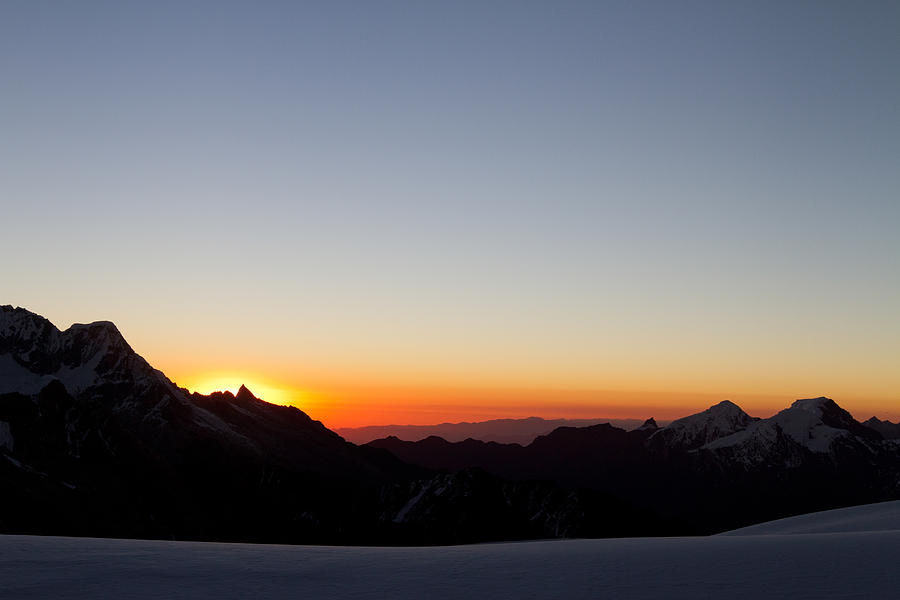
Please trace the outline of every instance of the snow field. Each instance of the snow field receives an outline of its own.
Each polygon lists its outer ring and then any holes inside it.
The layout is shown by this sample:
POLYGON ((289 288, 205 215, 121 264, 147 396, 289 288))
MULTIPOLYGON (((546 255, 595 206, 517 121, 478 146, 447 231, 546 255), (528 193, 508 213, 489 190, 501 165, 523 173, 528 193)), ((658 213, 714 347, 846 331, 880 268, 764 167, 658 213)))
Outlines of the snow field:
POLYGON ((712 598, 865 598, 894 597, 900 587, 900 571, 894 562, 900 553, 900 501, 794 517, 712 537, 564 540, 423 548, 390 548, 291 546, 19 536, 0 536, 0 598, 185 598, 425 598, 432 600, 459 598, 660 598, 683 599, 712 598))

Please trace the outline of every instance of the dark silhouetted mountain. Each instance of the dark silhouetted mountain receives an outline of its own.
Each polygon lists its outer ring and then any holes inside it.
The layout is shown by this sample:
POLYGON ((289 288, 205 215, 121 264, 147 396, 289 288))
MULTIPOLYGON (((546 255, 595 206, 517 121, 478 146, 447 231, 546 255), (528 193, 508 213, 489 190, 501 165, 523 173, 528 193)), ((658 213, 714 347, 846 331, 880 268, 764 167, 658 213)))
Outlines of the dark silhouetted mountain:
POLYGON ((651 511, 640 509, 611 495, 591 490, 567 490, 550 482, 539 483, 510 481, 488 473, 480 468, 467 468, 440 474, 429 480, 419 480, 405 486, 397 485, 387 491, 384 498, 388 510, 382 515, 382 522, 390 522, 408 534, 402 537, 404 543, 419 544, 431 539, 448 540, 452 543, 484 542, 493 539, 517 540, 556 537, 617 537, 635 535, 654 535, 664 526, 651 511))
POLYGON ((520 419, 499 419, 477 422, 445 423, 434 425, 397 425, 369 426, 354 428, 339 428, 335 431, 349 441, 359 444, 364 444, 377 439, 392 437, 408 441, 418 441, 435 435, 451 442, 463 441, 469 438, 487 442, 530 444, 537 436, 546 434, 559 427, 584 427, 607 422, 627 430, 633 429, 642 424, 638 419, 545 419, 537 417, 529 417, 520 419))
MULTIPOLYGON (((26 310, 0 306, 0 532, 281 542, 396 543, 407 539, 422 543, 445 543, 460 539, 502 540, 516 531, 537 531, 523 512, 497 521, 497 507, 520 502, 504 495, 510 491, 500 483, 478 492, 479 502, 467 506, 465 518, 482 525, 469 535, 442 524, 382 519, 394 502, 408 503, 402 492, 416 493, 416 481, 430 482, 435 474, 404 463, 385 451, 352 445, 296 408, 267 404, 242 386, 237 393, 191 394, 175 385, 134 352, 111 322, 75 325, 62 333, 45 319, 26 310)), ((561 492, 536 487, 523 496, 541 504, 543 496, 561 492)), ((432 509, 443 516, 454 507, 432 509)), ((429 503, 419 498, 419 511, 429 503)), ((450 514, 447 523, 460 521, 450 514)))
POLYGON ((429 468, 456 470, 473 467, 480 467, 505 477, 562 480, 570 484, 583 484, 585 478, 594 478, 610 468, 630 465, 635 461, 643 461, 648 455, 644 442, 657 430, 648 427, 627 431, 606 423, 583 428, 561 427, 546 435, 540 436, 527 446, 480 441, 471 439, 460 442, 449 442, 435 436, 416 442, 403 441, 393 437, 372 441, 368 446, 387 450, 407 462, 429 468), (567 476, 569 465, 574 466, 576 473, 567 476))
POLYGON ((644 423, 636 429, 643 430, 647 430, 654 431, 660 428, 659 426, 654 418, 651 417, 644 421, 644 423))
MULTIPOLYGON (((629 523, 641 523, 647 534, 653 530, 654 516, 601 492, 565 490, 552 482, 509 482, 479 469, 465 469, 465 460, 451 473, 442 473, 405 463, 383 449, 351 444, 296 408, 272 405, 256 398, 249 389, 200 395, 180 388, 136 354, 111 322, 76 325, 62 332, 45 319, 26 310, 0 306, 0 532, 104 536, 309 543, 430 544, 576 535, 619 535, 629 532, 629 523)), ((439 447, 443 440, 427 440, 439 447)))
POLYGON ((664 428, 654 428, 651 422, 631 432, 607 424, 581 428, 562 427, 526 446, 482 443, 473 440, 451 443, 434 437, 418 442, 406 442, 393 438, 374 441, 368 445, 388 450, 405 461, 429 468, 454 470, 479 466, 495 475, 516 481, 541 480, 556 482, 571 490, 593 490, 656 515, 659 533, 709 533, 759 521, 826 508, 900 497, 900 447, 858 422, 829 398, 797 400, 792 406, 768 419, 752 418, 728 400, 701 412, 675 421, 664 428))
POLYGON ((377 508, 362 501, 377 499, 379 486, 429 474, 404 464, 387 453, 352 445, 296 408, 267 404, 242 387, 236 397, 228 392, 201 396, 179 388, 134 352, 111 322, 75 325, 62 333, 45 319, 25 310, 2 306, 0 313, 0 452, 0 479, 3 483, 0 531, 15 532, 213 539, 340 541, 373 536, 377 508))
POLYGON ((873 416, 862 424, 867 427, 878 432, 886 439, 900 439, 900 423, 894 423, 887 420, 881 420, 873 416))

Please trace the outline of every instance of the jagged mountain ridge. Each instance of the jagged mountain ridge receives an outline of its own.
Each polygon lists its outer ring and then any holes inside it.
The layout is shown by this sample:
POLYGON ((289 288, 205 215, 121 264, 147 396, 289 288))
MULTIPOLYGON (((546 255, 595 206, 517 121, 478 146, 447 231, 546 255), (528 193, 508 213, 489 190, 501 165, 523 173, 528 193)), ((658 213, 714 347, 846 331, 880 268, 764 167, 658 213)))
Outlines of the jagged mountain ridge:
POLYGON ((129 346, 113 323, 107 322, 75 325, 61 332, 47 320, 26 310, 0 306, 0 355, 6 363, 2 391, 28 395, 38 393, 53 381, 58 381, 83 406, 101 402, 107 422, 111 418, 140 436, 155 437, 155 452, 175 453, 186 444, 196 444, 208 439, 218 444, 225 437, 233 451, 250 456, 274 457, 302 470, 325 472, 336 465, 346 470, 353 463, 355 475, 360 476, 373 467, 357 459, 357 449, 298 409, 273 405, 258 400, 244 387, 236 397, 227 392, 203 396, 178 387, 161 372, 153 368, 129 346), (303 447, 328 447, 332 464, 316 462, 299 463, 303 447), (272 444, 262 431, 294 436, 290 444, 272 444), (255 428, 255 435, 247 428, 255 428))
POLYGON ((756 461, 771 460, 772 452, 766 449, 775 447, 774 441, 780 437, 803 449, 820 455, 834 452, 836 446, 848 445, 854 446, 856 451, 865 453, 884 438, 879 432, 859 422, 832 400, 824 397, 797 400, 788 408, 769 418, 750 423, 743 429, 710 441, 704 448, 716 452, 729 451, 741 456, 743 461, 756 461))
POLYGON ((729 401, 661 428, 651 419, 630 432, 608 424, 557 428, 526 446, 430 438, 416 443, 389 439, 358 448, 295 408, 270 405, 243 388, 237 393, 189 394, 152 367, 130 347, 113 324, 104 321, 60 331, 37 314, 0 306, 0 520, 0 531, 79 535, 319 543, 452 543, 536 537, 707 533, 801 512, 894 498, 898 493, 898 444, 863 426, 827 398, 804 400, 768 419, 753 419, 729 401))
POLYGON ((432 468, 452 470, 475 466, 514 480, 533 479, 553 480, 573 489, 590 489, 608 493, 662 516, 675 531, 710 532, 740 522, 803 511, 806 507, 835 506, 900 497, 900 445, 857 421, 829 398, 798 399, 792 406, 767 419, 753 418, 728 400, 659 429, 651 424, 629 432, 607 424, 583 428, 560 428, 526 446, 493 444, 471 440, 453 443, 438 438, 406 443, 396 438, 377 440, 368 445, 388 450, 408 462, 432 468))
POLYGON ((181 389, 134 352, 111 322, 75 325, 62 332, 38 314, 6 306, 0 308, 0 415, 4 436, 0 458, 0 479, 7 491, 1 499, 0 529, 7 531, 195 539, 232 539, 280 541, 341 541, 345 536, 378 537, 375 502, 379 487, 430 474, 421 469, 408 466, 386 453, 352 445, 297 409, 264 403, 243 387, 237 397, 227 393, 204 396, 181 389))
POLYGON ((404 463, 386 451, 351 444, 296 408, 268 404, 243 387, 236 393, 192 394, 180 388, 135 353, 111 322, 76 325, 62 332, 44 318, 23 309, 4 306, 0 308, 0 487, 0 532, 17 533, 303 543, 408 544, 460 543, 574 534, 592 536, 610 535, 622 529, 614 511, 629 511, 622 503, 596 494, 566 491, 553 484, 511 483, 477 469, 448 476, 404 463), (584 519, 581 507, 591 507, 601 518, 584 519))
POLYGON ((893 423, 887 420, 881 420, 874 416, 862 423, 864 425, 882 434, 885 439, 900 439, 900 422, 897 423, 893 423))
MULTIPOLYGON (((834 444, 859 442, 869 447, 879 444, 886 438, 875 429, 857 421, 831 399, 821 397, 797 400, 788 408, 767 419, 752 417, 731 401, 725 400, 701 412, 678 419, 663 427, 658 427, 654 419, 649 419, 639 428, 627 431, 607 423, 585 427, 561 427, 546 435, 539 436, 530 445, 506 444, 469 439, 459 442, 449 442, 435 435, 418 442, 405 442, 394 436, 371 442, 370 446, 391 448, 415 463, 415 453, 421 451, 421 456, 428 456, 430 452, 448 451, 447 464, 430 463, 436 468, 452 468, 484 462, 484 458, 475 451, 493 452, 497 456, 525 455, 536 453, 558 441, 557 453, 568 447, 583 450, 582 446, 629 445, 623 440, 631 440, 630 445, 650 453, 705 453, 714 455, 726 449, 744 446, 759 446, 762 441, 772 441, 780 435, 805 450, 819 454, 826 454, 834 444)), ((760 448, 758 458, 771 458, 771 453, 760 448)))
POLYGON ((699 448, 717 439, 745 429, 752 422, 757 419, 749 416, 738 406, 731 401, 725 400, 699 413, 676 420, 655 433, 649 443, 658 444, 668 449, 675 448, 685 450, 691 450, 699 448))

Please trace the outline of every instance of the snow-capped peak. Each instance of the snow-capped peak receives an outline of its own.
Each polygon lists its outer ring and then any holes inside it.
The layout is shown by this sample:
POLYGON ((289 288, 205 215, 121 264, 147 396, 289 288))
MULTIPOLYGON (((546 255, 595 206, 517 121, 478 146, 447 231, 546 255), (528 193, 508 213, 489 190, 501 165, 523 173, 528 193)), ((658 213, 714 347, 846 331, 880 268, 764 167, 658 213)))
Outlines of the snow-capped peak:
POLYGON ((38 344, 54 348, 58 345, 60 332, 50 321, 25 309, 8 305, 0 306, 0 353, 26 351, 38 344))
POLYGON ((99 321, 87 324, 74 324, 65 331, 61 331, 47 319, 27 310, 6 305, 0 307, 0 353, 12 354, 24 365, 39 372, 48 373, 59 367, 48 360, 49 355, 62 352, 60 359, 65 366, 72 368, 90 361, 97 354, 112 351, 122 351, 129 354, 134 353, 115 325, 108 321, 99 321))
POLYGON ((727 399, 703 411, 674 421, 664 428, 655 433, 651 438, 657 442, 661 441, 667 446, 691 450, 700 447, 712 441, 742 430, 755 420, 744 412, 739 406, 727 399))
POLYGON ((847 434, 846 430, 826 424, 824 419, 828 406, 826 402, 832 402, 826 398, 801 399, 793 403, 791 407, 780 412, 770 419, 773 424, 777 424, 785 433, 799 443, 817 452, 825 452, 834 440, 847 434))
POLYGON ((101 379, 116 381, 147 375, 153 370, 131 348, 114 324, 108 321, 74 325, 62 332, 48 320, 25 309, 2 306, 0 310, 0 381, 4 390, 33 395, 54 379, 61 381, 69 392, 78 393, 94 385, 101 379))
POLYGON ((817 398, 799 399, 794 401, 788 410, 793 409, 802 410, 815 413, 821 415, 824 410, 833 406, 837 406, 834 401, 826 397, 815 397, 817 398))
POLYGON ((771 444, 781 432, 798 444, 816 453, 827 453, 834 442, 854 435, 866 439, 877 439, 878 434, 857 422, 851 415, 832 400, 824 397, 797 400, 788 408, 767 419, 755 423, 743 431, 710 443, 705 447, 714 449, 751 444, 755 447, 763 447, 762 441, 771 444))

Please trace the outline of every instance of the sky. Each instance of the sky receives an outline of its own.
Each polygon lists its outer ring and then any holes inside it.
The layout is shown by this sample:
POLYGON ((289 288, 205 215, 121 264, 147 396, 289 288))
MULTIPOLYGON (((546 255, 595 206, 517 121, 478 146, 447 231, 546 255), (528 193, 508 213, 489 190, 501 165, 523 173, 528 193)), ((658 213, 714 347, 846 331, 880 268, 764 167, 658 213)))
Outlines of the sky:
POLYGON ((113 320, 136 351, 180 385, 203 392, 246 384, 265 400, 294 404, 330 426, 454 421, 513 416, 674 418, 727 398, 763 417, 802 397, 828 395, 859 418, 900 415, 900 4, 896 2, 165 2, 45 2, 6 0, 0 7, 0 302, 26 307, 64 328, 75 322, 113 320))

